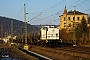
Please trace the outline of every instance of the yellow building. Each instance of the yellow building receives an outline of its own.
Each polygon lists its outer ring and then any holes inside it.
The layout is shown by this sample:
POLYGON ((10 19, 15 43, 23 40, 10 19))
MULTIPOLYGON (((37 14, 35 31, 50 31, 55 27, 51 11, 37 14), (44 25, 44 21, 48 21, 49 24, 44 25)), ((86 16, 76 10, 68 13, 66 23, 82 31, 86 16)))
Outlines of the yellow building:
POLYGON ((72 31, 72 28, 75 24, 75 26, 76 26, 81 23, 82 18, 84 15, 84 19, 85 17, 87 24, 88 22, 88 14, 83 13, 75 10, 73 12, 72 10, 67 12, 66 6, 65 5, 64 12, 60 17, 59 15, 60 19, 60 26, 58 27, 60 30, 63 29, 67 29, 67 31, 72 31), (74 24, 73 26, 73 21, 74 23, 74 24))

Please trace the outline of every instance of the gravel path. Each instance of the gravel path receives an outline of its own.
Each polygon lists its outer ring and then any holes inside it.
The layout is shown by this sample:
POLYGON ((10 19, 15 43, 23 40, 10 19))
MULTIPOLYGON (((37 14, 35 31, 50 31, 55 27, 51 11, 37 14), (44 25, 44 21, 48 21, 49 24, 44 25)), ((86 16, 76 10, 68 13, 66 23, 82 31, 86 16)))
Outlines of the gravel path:
MULTIPOLYGON (((10 59, 11 58, 13 58, 21 60, 38 60, 38 59, 34 57, 24 53, 25 52, 20 51, 19 49, 14 46, 9 46, 6 44, 0 44, 0 52, 7 52, 5 51, 9 52, 10 59), (2 50, 2 48, 4 49, 6 50, 2 50)), ((0 55, 1 57, 1 53, 0 55)))

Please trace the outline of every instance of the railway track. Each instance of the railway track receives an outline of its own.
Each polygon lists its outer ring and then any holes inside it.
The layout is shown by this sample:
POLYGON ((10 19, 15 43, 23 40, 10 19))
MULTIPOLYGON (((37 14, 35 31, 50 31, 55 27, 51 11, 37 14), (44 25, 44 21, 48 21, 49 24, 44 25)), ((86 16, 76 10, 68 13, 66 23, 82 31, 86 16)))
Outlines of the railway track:
POLYGON ((86 54, 90 54, 90 48, 84 47, 66 47, 62 48, 57 48, 55 49, 61 50, 73 52, 82 53, 86 54))
POLYGON ((31 51, 23 49, 24 48, 18 48, 25 53, 35 57, 39 59, 37 60, 53 60, 49 58, 44 56, 31 51))
POLYGON ((37 47, 34 46, 35 48, 46 51, 51 52, 55 52, 55 53, 60 50, 68 51, 73 52, 82 53, 86 54, 90 54, 90 48, 84 47, 58 47, 54 48, 44 47, 40 48, 39 46, 37 47), (52 50, 54 51, 51 51, 52 50))
POLYGON ((90 48, 86 48, 86 47, 56 47, 56 48, 50 48, 50 47, 42 47, 42 46, 32 46, 32 48, 30 50, 45 55, 45 56, 48 56, 55 59, 62 59, 62 58, 64 59, 65 58, 65 59, 71 59, 71 57, 77 60, 77 59, 80 59, 81 58, 81 59, 87 59, 88 60, 90 59, 90 51, 89 52, 90 48), (70 57, 70 58, 67 58, 67 56, 70 57), (37 49, 35 50, 35 49, 37 49), (63 57, 65 57, 63 58, 63 57))

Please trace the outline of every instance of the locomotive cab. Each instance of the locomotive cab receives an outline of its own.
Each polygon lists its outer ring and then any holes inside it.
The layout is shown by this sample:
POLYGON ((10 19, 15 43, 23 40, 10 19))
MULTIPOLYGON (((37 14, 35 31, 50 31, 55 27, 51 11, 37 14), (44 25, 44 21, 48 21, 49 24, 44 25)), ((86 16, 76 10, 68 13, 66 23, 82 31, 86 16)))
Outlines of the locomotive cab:
POLYGON ((40 40, 42 44, 43 45, 56 46, 58 44, 59 38, 59 29, 58 29, 54 26, 42 26, 40 30, 40 40))

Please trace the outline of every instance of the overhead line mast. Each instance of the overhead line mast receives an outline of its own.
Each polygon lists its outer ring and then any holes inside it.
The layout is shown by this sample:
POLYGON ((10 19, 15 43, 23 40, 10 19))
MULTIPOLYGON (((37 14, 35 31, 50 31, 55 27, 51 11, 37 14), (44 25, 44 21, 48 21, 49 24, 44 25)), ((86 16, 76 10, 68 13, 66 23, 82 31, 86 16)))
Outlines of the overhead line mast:
POLYGON ((1 23, 1 37, 3 40, 3 25, 1 23))
POLYGON ((73 41, 74 45, 72 46, 77 46, 76 43, 76 35, 75 30, 76 26, 75 19, 75 9, 74 11, 74 15, 73 26, 73 41))
POLYGON ((25 45, 27 45, 27 27, 26 16, 26 5, 24 3, 24 26, 25 38, 25 45))
POLYGON ((13 43, 13 21, 11 19, 11 43, 13 43))
POLYGON ((89 47, 90 45, 90 19, 89 21, 89 47))
POLYGON ((25 42, 24 49, 28 50, 27 39, 27 25, 26 18, 26 14, 29 14, 27 13, 26 12, 26 5, 24 3, 24 28, 25 38, 25 42))

